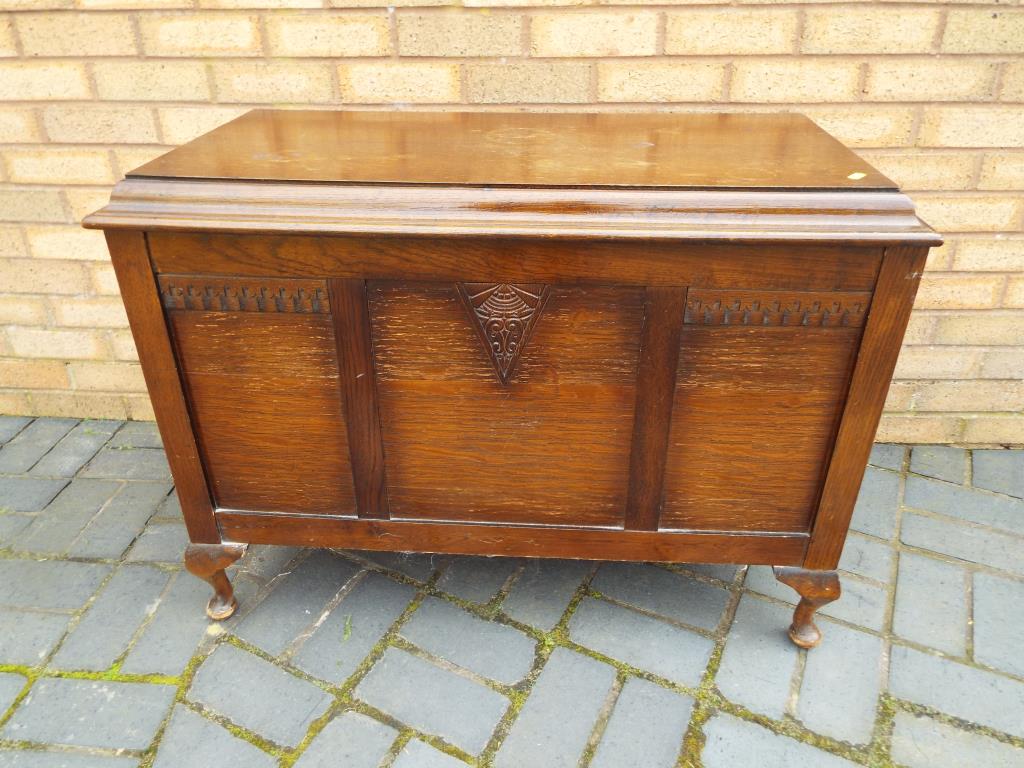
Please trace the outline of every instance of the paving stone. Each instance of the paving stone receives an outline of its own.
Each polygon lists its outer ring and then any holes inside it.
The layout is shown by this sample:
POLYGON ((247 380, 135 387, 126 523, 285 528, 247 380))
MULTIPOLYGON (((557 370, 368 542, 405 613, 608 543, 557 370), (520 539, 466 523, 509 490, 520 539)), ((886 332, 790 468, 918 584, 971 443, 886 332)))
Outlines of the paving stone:
POLYGON ((121 423, 117 421, 87 420, 78 424, 32 467, 30 474, 46 476, 72 477, 91 459, 110 437, 121 423))
POLYGON ((905 493, 905 504, 910 507, 936 512, 972 522, 995 527, 1024 535, 1024 500, 989 494, 960 486, 919 477, 908 477, 905 493))
POLYGON ((57 678, 45 678, 37 681, 0 733, 3 738, 51 744, 101 748, 143 750, 150 744, 172 704, 175 693, 175 686, 57 678))
POLYGON ((186 548, 189 542, 187 530, 183 524, 175 523, 166 523, 154 524, 150 523, 144 530, 139 538, 131 548, 126 557, 127 561, 142 562, 175 563, 181 562, 186 548))
POLYGON ((501 607, 502 612, 516 620, 543 630, 550 630, 557 624, 583 579, 593 566, 590 561, 529 559, 524 564, 523 570, 512 587, 501 607))
POLYGON ((529 696, 495 757, 494 768, 521 768, 525 766, 543 766, 547 768, 576 768, 614 682, 616 673, 612 667, 561 647, 554 650, 541 672, 529 696))
POLYGON ((1021 546, 1019 538, 993 530, 974 528, 907 512, 903 517, 901 540, 906 544, 972 562, 1024 575, 1024 550, 1021 546))
POLYGON ((955 483, 964 483, 966 479, 967 451, 961 448, 942 445, 922 445, 913 447, 911 454, 910 471, 914 473, 955 483))
POLYGON ((475 756, 483 750, 509 704, 506 698, 491 689, 441 668, 399 649, 389 648, 355 689, 355 696, 369 704, 424 732, 437 736, 475 756))
MULTIPOLYGON (((888 599, 888 593, 885 588, 858 579, 852 576, 842 576, 841 580, 842 594, 839 599, 822 607, 818 613, 880 631, 883 627, 888 599)), ((757 566, 749 568, 745 583, 746 587, 761 594, 768 595, 795 605, 799 599, 799 595, 791 588, 775 579, 770 567, 757 566)))
POLYGON ((292 663, 305 672, 332 683, 339 683, 348 678, 403 612, 415 595, 415 590, 407 584, 400 584, 378 573, 370 573, 350 590, 292 658, 292 663))
POLYGON ((857 764, 790 738, 776 734, 758 725, 724 714, 720 714, 711 719, 704 727, 706 741, 702 754, 704 768, 734 768, 755 763, 760 768, 792 768, 796 766, 806 766, 816 768, 854 768, 857 764))
POLYGON ((84 528, 121 487, 121 483, 115 481, 82 479, 73 479, 45 509, 37 515, 31 526, 22 533, 14 544, 15 550, 49 554, 62 554, 66 552, 84 528))
POLYGON ((465 763, 435 749, 424 742, 417 739, 413 739, 408 742, 392 765, 392 768, 465 768, 465 763))
POLYGON ((1018 497, 1024 497, 1024 450, 973 450, 972 486, 1018 497))
POLYGON ((625 608, 588 597, 581 602, 570 622, 570 635, 575 642, 613 658, 678 683, 697 686, 708 662, 714 644, 710 639, 625 608))
POLYGON ((900 559, 893 623, 893 632, 903 638, 958 656, 966 655, 968 624, 967 572, 961 567, 909 552, 902 552, 900 559))
POLYGON ((428 580, 438 568, 445 564, 446 560, 438 555, 413 553, 357 551, 352 553, 364 560, 374 563, 386 569, 401 573, 423 583, 428 580))
POLYGON ((169 579, 169 574, 149 567, 133 566, 119 568, 69 635, 51 662, 52 668, 99 671, 108 669, 124 652, 139 627, 155 610, 169 579))
POLYGON ((437 583, 438 588, 448 593, 469 601, 483 604, 492 599, 519 566, 521 561, 513 558, 497 557, 465 557, 454 558, 437 583))
MULTIPOLYGON (((158 507, 154 515, 154 518, 164 519, 162 518, 173 519, 179 521, 183 519, 183 515, 178 495, 175 489, 158 507)), ((264 549, 267 547, 250 547, 250 552, 254 549, 264 549)), ((284 549, 279 546, 278 549, 284 549)))
POLYGON ((897 444, 886 444, 876 443, 872 448, 869 460, 869 463, 874 466, 897 471, 901 470, 905 455, 906 450, 905 446, 897 444))
POLYGON ((257 545, 249 547, 245 555, 232 567, 239 573, 245 573, 253 576, 262 583, 267 583, 278 577, 287 575, 294 561, 300 553, 306 552, 302 548, 271 545, 257 545))
POLYGON ((80 557, 109 558, 119 558, 138 536, 157 507, 164 499, 170 488, 167 483, 134 482, 125 484, 121 491, 93 518, 67 550, 70 555, 80 557))
POLYGON ((884 539, 891 539, 895 532, 895 524, 899 493, 899 476, 895 473, 868 466, 864 476, 854 511, 851 527, 855 530, 884 539))
POLYGON ((105 478, 114 478, 132 480, 147 480, 154 481, 171 479, 171 473, 163 450, 149 448, 127 449, 111 448, 107 447, 98 452, 81 473, 82 477, 105 478))
POLYGON ((25 676, 13 673, 0 673, 0 719, 2 717, 24 687, 28 680, 25 676))
POLYGON ((110 570, 108 565, 60 561, 0 560, 0 605, 61 611, 70 611, 79 608, 95 591, 110 570))
POLYGON ((743 594, 727 640, 715 681, 717 687, 726 698, 755 712, 777 719, 783 716, 788 701, 790 684, 798 656, 797 650, 785 634, 793 616, 790 609, 743 594))
POLYGON ((162 448, 163 446, 156 422, 144 422, 132 421, 126 423, 119 429, 110 442, 111 447, 124 448, 162 448))
POLYGON ((62 490, 68 481, 64 479, 50 479, 15 476, 13 477, 0 477, 0 512, 17 512, 28 513, 41 511, 62 490))
POLYGON ((797 706, 797 716, 810 730, 853 744, 867 744, 871 741, 876 715, 877 705, 882 686, 883 668, 882 654, 883 646, 881 638, 824 620, 819 623, 825 638, 821 645, 808 654, 797 706), (837 705, 837 692, 841 692, 842 705, 837 705))
POLYGON ((0 548, 8 548, 12 546, 14 541, 25 532, 28 527, 34 522, 35 516, 26 514, 10 513, 8 514, 0 514, 0 548))
POLYGON ((62 752, 46 752, 34 750, 29 751, 0 749, 0 768, 136 768, 139 764, 139 759, 128 757, 99 756, 62 752))
POLYGON ((301 742, 313 721, 325 713, 333 699, 326 692, 249 653, 227 644, 221 644, 200 667, 188 695, 192 699, 225 716, 235 723, 264 736, 277 744, 294 747, 301 742))
POLYGON ((79 422, 75 419, 38 418, 23 429, 0 449, 0 473, 16 474, 28 471, 62 438, 79 422))
POLYGON ((32 422, 32 417, 0 415, 0 445, 6 443, 13 438, 32 422))
POLYGON ((642 679, 630 678, 625 684, 617 700, 592 762, 589 768, 671 768, 675 766, 689 722, 693 706, 692 698, 674 693, 642 679))
POLYGON ((154 674, 177 675, 184 670, 200 642, 211 625, 205 614, 204 608, 210 595, 210 588, 206 583, 186 572, 179 572, 173 576, 173 581, 157 608, 154 616, 130 651, 122 664, 121 671, 130 674, 154 674))
POLYGON ((680 564, 676 564, 675 568, 680 570, 730 583, 734 582, 740 567, 738 566, 725 564, 699 564, 684 563, 680 564))
POLYGON ((847 538, 839 565, 840 569, 882 582, 887 583, 892 580, 892 568, 894 556, 894 552, 891 546, 885 542, 859 534, 852 531, 847 538))
POLYGON ((327 550, 316 550, 290 573, 278 582, 271 593, 232 630, 236 635, 275 656, 280 655, 300 633, 320 618, 328 603, 359 570, 357 565, 327 550))
POLYGON ((398 735, 396 730, 369 717, 355 712, 345 712, 328 723, 317 736, 295 764, 295 768, 335 768, 340 765, 349 768, 376 768, 398 735))
POLYGON ((443 658, 484 677, 510 685, 517 683, 528 674, 533 664, 536 644, 533 639, 508 626, 483 620, 443 600, 431 597, 425 600, 399 631, 402 636, 430 653, 443 658))
POLYGON ((596 590, 610 598, 686 624, 708 630, 715 630, 724 612, 729 596, 727 591, 657 566, 634 563, 605 563, 599 569, 591 585, 596 590))
POLYGON ((179 704, 175 708, 167 730, 162 737, 153 768, 255 768, 278 766, 277 760, 250 743, 235 736, 217 724, 179 704))
POLYGON ((936 709, 947 714, 1018 737, 1024 737, 1024 684, 997 674, 965 665, 902 646, 892 646, 889 689, 895 697, 936 709))
POLYGON ((964 731, 929 717, 898 711, 895 716, 891 753, 894 761, 911 768, 963 768, 967 766, 977 766, 981 768, 1024 768, 1024 750, 982 735, 964 731))
POLYGON ((54 649, 64 633, 70 618, 64 615, 42 613, 0 608, 0 664, 18 664, 36 667, 54 649))
POLYGON ((980 663, 1024 678, 1024 609, 1024 583, 989 574, 976 573, 973 580, 974 659, 980 663))

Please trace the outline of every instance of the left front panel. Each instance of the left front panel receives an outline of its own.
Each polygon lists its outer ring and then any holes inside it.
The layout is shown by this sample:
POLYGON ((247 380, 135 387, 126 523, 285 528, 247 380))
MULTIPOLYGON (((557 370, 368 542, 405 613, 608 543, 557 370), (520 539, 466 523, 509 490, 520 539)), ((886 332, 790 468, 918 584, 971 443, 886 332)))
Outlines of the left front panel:
POLYGON ((159 278, 159 290, 182 375, 194 428, 216 507, 243 510, 355 516, 355 498, 343 404, 341 398, 334 329, 325 281, 251 277, 239 278, 163 274, 159 278))

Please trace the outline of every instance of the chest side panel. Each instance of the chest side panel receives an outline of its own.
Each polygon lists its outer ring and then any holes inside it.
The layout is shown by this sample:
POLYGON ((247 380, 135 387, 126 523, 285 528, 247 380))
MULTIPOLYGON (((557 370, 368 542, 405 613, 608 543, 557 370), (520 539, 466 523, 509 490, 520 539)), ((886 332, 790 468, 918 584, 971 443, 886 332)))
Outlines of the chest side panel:
POLYGON ((193 421, 215 503, 220 507, 244 510, 344 514, 353 512, 354 496, 346 430, 340 398, 333 326, 325 286, 322 281, 163 275, 159 279, 161 294, 186 387, 193 421))

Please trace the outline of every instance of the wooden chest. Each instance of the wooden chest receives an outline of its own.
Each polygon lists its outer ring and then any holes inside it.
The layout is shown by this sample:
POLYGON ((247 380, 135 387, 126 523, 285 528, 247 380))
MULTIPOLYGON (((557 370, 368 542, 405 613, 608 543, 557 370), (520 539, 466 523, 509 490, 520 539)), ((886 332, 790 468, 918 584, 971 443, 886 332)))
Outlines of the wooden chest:
POLYGON ((837 563, 928 248, 940 243, 896 186, 801 115, 547 114, 254 111, 138 169, 117 186, 109 205, 85 221, 105 231, 193 545, 185 562, 216 587, 209 613, 229 616, 235 602, 223 570, 250 543, 545 557, 770 564, 804 596, 791 635, 804 646, 818 641, 812 611, 838 594, 837 563))

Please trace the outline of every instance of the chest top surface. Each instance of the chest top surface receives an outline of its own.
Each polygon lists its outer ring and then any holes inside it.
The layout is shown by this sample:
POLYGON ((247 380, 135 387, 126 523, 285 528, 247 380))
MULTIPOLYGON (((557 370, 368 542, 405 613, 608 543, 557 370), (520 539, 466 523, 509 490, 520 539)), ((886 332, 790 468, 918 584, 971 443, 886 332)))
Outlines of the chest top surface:
POLYGON ((298 182, 466 186, 738 189, 895 190, 897 186, 804 116, 796 114, 630 114, 296 111, 254 110, 131 172, 130 177, 298 182))

